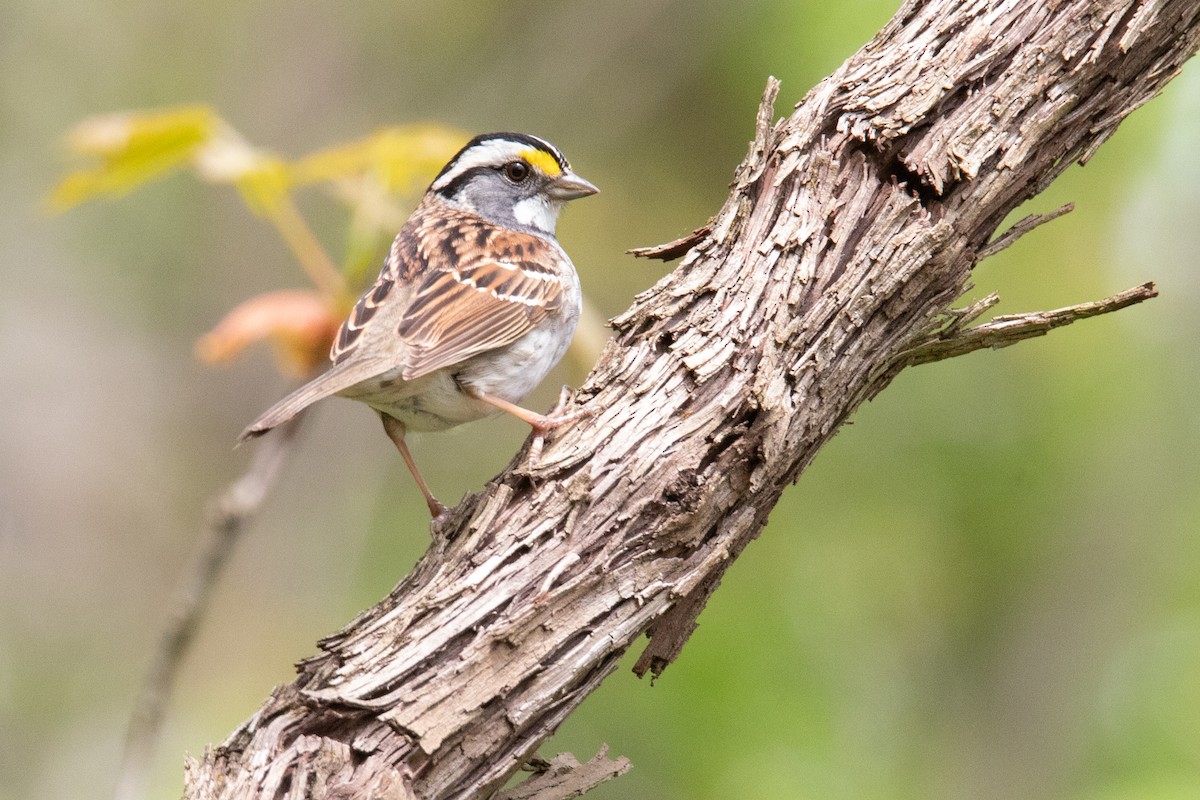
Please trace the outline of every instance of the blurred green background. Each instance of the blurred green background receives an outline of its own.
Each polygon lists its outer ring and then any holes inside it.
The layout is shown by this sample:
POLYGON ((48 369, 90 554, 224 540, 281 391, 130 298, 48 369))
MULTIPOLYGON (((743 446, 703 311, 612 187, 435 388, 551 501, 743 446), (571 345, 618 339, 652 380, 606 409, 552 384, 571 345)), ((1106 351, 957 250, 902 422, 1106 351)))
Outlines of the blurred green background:
MULTIPOLYGON (((277 1, 182 4, 140 0, 7 0, 0 40, 0 799, 83 800, 109 795, 126 719, 209 496, 242 470, 249 452, 230 448, 239 429, 287 389, 264 349, 221 371, 195 362, 192 342, 237 302, 258 292, 305 282, 271 228, 246 213, 234 191, 180 177, 51 218, 38 205, 64 167, 60 135, 87 114, 192 102, 209 102, 252 141, 293 157, 398 122, 437 120, 474 132, 511 128, 549 137, 604 193, 569 208, 558 230, 594 303, 611 317, 667 268, 623 255, 625 248, 674 239, 714 212, 751 135, 754 108, 769 73, 783 79, 780 114, 885 24, 897 2, 675 1, 291 4, 277 1)), ((1074 201, 1078 209, 977 268, 975 295, 1000 290, 1000 313, 1064 306, 1156 279, 1162 298, 1019 346, 908 371, 845 428, 775 510, 768 528, 730 571, 680 660, 653 686, 622 669, 570 719, 545 751, 591 756, 604 741, 634 761, 634 771, 589 796, 670 800, 732 798, 1192 798, 1200 795, 1200 376, 1199 364, 1200 65, 1195 64, 1125 125, 1086 168, 1073 167, 1023 214, 1074 201)), ((339 399, 319 410, 262 516, 235 557, 175 692, 155 775, 156 797, 179 796, 182 754, 222 739, 325 636, 389 590, 424 550, 424 504, 369 410, 339 399)), ((414 441, 414 453, 444 501, 479 488, 522 443, 524 426, 501 418, 414 441)), ((317 192, 303 206, 335 254, 344 215, 317 192)), ((557 384, 582 377, 564 369, 530 403, 548 407, 557 384)))

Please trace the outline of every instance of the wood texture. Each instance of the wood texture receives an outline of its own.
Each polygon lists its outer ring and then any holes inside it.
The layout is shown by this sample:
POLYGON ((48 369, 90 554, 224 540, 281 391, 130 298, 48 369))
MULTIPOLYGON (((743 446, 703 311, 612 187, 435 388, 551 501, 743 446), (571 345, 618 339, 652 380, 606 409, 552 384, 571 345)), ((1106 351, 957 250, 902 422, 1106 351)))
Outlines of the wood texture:
MULTIPOLYGON (((995 342, 962 326, 987 306, 947 314, 1004 217, 1073 162, 1087 159, 1129 113, 1155 95, 1200 42, 1200 5, 1193 0, 930 0, 907 3, 879 35, 810 92, 791 115, 772 124, 773 82, 758 115, 755 138, 719 214, 667 253, 687 252, 679 266, 615 321, 616 335, 573 403, 595 409, 595 415, 552 434, 536 464, 523 453, 485 491, 466 500, 435 532, 435 544, 392 594, 333 637, 230 738, 188 766, 186 798, 478 798, 495 792, 646 632, 652 637, 637 668, 658 672, 677 656, 726 567, 759 532, 779 497, 861 402, 883 389, 904 365, 938 357, 937 344, 965 335, 995 342)), ((1102 309, 1153 296, 1146 287, 1102 309)))

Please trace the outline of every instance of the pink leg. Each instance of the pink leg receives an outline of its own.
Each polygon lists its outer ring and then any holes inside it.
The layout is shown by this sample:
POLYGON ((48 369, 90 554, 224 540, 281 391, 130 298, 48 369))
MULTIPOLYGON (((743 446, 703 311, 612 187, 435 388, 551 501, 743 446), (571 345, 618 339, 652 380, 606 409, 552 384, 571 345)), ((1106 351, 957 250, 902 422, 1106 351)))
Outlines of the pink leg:
POLYGON ((470 396, 487 403, 518 418, 530 425, 536 435, 541 436, 550 430, 587 416, 593 413, 592 409, 582 408, 568 414, 542 415, 500 398, 469 387, 463 387, 470 396))
POLYGON ((565 388, 554 410, 550 415, 542 415, 510 402, 473 388, 464 386, 463 388, 470 396, 487 403, 518 418, 530 425, 533 430, 534 437, 528 453, 529 463, 537 463, 541 455, 545 435, 548 431, 594 413, 594 409, 582 408, 570 413, 564 414, 557 413, 565 402, 567 394, 565 388))
POLYGON ((436 499, 420 474, 412 457, 406 445, 404 437, 406 430, 402 422, 386 414, 381 414, 383 425, 387 434, 399 451, 401 456, 426 500, 431 516, 436 519, 443 515, 448 509, 436 499))

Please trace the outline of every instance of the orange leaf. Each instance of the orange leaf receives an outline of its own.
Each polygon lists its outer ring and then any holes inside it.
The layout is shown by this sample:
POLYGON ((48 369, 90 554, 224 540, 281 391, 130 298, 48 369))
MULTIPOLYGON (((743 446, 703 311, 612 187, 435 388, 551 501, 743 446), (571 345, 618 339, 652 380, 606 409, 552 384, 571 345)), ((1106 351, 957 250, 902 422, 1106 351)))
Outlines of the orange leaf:
POLYGON ((210 364, 230 361, 249 345, 261 341, 269 341, 272 345, 278 367, 283 374, 296 377, 307 377, 327 359, 330 346, 341 322, 341 313, 332 308, 330 301, 317 292, 302 290, 281 290, 252 297, 235 307, 208 333, 198 340, 195 351, 199 359, 210 364))

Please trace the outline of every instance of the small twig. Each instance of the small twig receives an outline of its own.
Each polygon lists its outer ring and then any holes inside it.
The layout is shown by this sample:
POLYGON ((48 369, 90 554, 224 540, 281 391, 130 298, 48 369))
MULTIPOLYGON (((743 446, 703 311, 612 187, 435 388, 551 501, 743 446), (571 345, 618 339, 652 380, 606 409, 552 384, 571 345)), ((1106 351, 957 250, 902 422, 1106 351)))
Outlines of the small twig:
POLYGON ((211 501, 207 521, 202 531, 201 548, 186 574, 165 629, 162 633, 150 668, 136 702, 126 735, 114 800, 140 800, 144 795, 150 764, 159 738, 167 700, 183 659, 195 635, 215 583, 246 525, 254 516, 279 475, 303 418, 302 413, 280 428, 277 434, 267 438, 257 447, 246 471, 211 501))
MULTIPOLYGON (((751 159, 744 163, 735 177, 735 183, 748 185, 760 176, 768 153, 773 145, 774 128, 772 124, 774 117, 774 105, 782 83, 774 77, 769 77, 756 114, 755 136, 750 145, 751 154, 757 154, 757 158, 751 159)), ((679 258, 698 246, 711 236, 714 230, 715 218, 710 218, 706 223, 684 236, 673 241, 655 246, 633 248, 625 251, 632 256, 667 261, 679 258)))
POLYGON ((592 759, 582 765, 571 753, 561 753, 548 762, 542 762, 544 768, 514 787, 503 791, 496 795, 495 800, 566 800, 580 796, 601 783, 624 774, 633 766, 625 756, 610 761, 606 756, 608 748, 606 744, 592 759))
POLYGON ((951 327, 937 336, 904 351, 897 357, 897 361, 908 367, 928 363, 969 353, 986 347, 998 349, 1032 337, 1043 335, 1052 329, 1080 320, 1119 310, 1157 296, 1154 284, 1150 282, 1132 288, 1098 301, 1093 301, 1055 310, 996 316, 990 322, 960 331, 951 327))
POLYGON ((711 232, 711 220, 700 227, 695 229, 691 233, 670 242, 654 246, 632 248, 626 251, 629 254, 638 257, 669 261, 680 257, 705 239, 711 232))
MULTIPOLYGON (((903 351, 902 356, 915 349, 926 346, 931 342, 945 340, 957 335, 964 328, 1000 302, 999 293, 993 292, 966 306, 948 309, 930 321, 907 338, 907 345, 903 351)), ((878 371, 882 374, 891 368, 892 364, 887 364, 880 367, 878 371)))
POLYGON ((1007 248, 1012 245, 1023 236, 1041 225, 1058 218, 1074 210, 1074 203, 1068 203, 1047 214, 1037 214, 1026 216, 982 248, 977 254, 977 258, 981 261, 1007 248))
POLYGON ((962 308, 949 309, 946 314, 949 319, 946 325, 938 334, 939 338, 945 338, 949 336, 958 334, 965 326, 973 322, 985 312, 1000 302, 999 293, 993 292, 984 297, 962 308))

